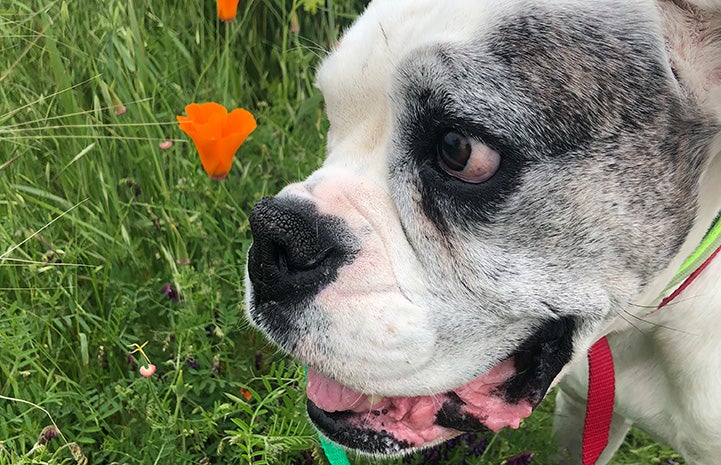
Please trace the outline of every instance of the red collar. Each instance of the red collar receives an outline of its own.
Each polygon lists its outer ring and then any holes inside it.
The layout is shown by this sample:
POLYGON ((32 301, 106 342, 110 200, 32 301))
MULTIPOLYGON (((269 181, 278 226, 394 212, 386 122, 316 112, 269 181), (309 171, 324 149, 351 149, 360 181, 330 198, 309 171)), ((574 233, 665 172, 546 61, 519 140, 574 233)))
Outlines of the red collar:
MULTIPOLYGON (((588 354, 589 374, 588 393, 585 419, 584 424, 582 450, 582 465, 594 465, 608 443, 609 434, 614 405, 615 389, 615 374, 612 353, 605 335, 590 348, 588 354)), ((721 250, 720 246, 669 295, 661 301, 657 309, 663 308, 684 291, 704 270, 721 250)))

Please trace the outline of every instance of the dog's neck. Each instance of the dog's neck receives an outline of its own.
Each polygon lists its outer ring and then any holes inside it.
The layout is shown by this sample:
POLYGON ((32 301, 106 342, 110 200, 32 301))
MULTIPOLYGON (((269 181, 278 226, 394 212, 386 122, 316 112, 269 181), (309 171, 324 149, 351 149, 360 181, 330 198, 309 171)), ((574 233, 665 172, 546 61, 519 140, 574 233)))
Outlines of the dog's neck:
MULTIPOLYGON (((663 17, 667 49, 673 70, 687 98, 709 118, 709 125, 721 126, 721 11, 711 12, 702 10, 683 0, 659 0, 658 5, 663 17)), ((699 245, 721 210, 721 128, 715 137, 706 148, 704 171, 699 180, 698 190, 698 209, 693 226, 681 248, 669 264, 650 284, 634 303, 638 305, 638 313, 643 314, 648 311, 647 306, 657 304, 662 294, 686 259, 699 245)))
MULTIPOLYGON (((689 256, 698 248, 709 229, 714 223, 721 209, 721 131, 708 148, 708 160, 704 171, 699 181, 698 210, 693 226, 680 249, 668 265, 645 289, 633 302, 632 311, 640 316, 646 314, 658 304, 661 298, 665 297, 664 292, 672 281, 675 275, 689 256)), ((621 329, 615 325, 612 329, 621 329)), ((621 327, 626 326, 621 323, 621 327)))

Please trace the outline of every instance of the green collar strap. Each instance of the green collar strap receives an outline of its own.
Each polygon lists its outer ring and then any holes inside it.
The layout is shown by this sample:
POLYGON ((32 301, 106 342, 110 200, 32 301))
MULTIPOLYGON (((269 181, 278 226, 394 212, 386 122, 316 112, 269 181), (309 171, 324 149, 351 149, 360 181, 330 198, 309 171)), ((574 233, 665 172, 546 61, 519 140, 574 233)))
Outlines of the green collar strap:
POLYGON ((721 210, 699 245, 687 258, 676 273, 664 292, 665 293, 669 290, 675 287, 682 281, 705 263, 721 245, 721 210))
POLYGON ((345 451, 344 450, 327 439, 323 435, 319 435, 320 442, 324 452, 330 464, 331 465, 350 465, 350 464, 345 451))

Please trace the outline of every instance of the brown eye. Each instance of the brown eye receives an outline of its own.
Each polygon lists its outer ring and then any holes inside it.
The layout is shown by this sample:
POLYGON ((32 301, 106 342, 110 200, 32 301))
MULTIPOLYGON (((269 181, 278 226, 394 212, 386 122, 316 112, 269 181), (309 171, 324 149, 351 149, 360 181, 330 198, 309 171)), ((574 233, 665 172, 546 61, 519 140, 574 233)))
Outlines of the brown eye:
POLYGON ((438 154, 441 161, 447 168, 453 171, 462 171, 471 157, 472 147, 470 139, 454 131, 450 131, 445 134, 439 142, 438 149, 438 154))
POLYGON ((440 167, 448 174, 468 183, 481 183, 491 178, 496 172, 500 165, 500 156, 496 151, 479 141, 462 135, 454 131, 448 131, 438 143, 438 158, 440 167))

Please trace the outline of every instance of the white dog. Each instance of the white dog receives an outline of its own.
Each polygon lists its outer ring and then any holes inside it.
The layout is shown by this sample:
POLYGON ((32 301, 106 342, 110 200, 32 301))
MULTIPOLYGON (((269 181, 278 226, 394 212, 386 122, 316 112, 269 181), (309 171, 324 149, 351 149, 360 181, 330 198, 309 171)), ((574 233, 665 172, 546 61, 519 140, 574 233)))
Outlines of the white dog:
POLYGON ((248 256, 247 306, 250 319, 276 343, 309 366, 309 416, 323 434, 341 445, 372 454, 396 454, 437 443, 465 431, 517 427, 555 383, 560 382, 556 435, 566 461, 580 464, 587 378, 586 353, 593 343, 607 334, 616 366, 616 396, 608 446, 596 463, 607 463, 632 423, 679 450, 689 464, 721 464, 721 256, 711 261, 669 306, 653 311, 678 285, 673 276, 715 223, 721 207, 721 0, 374 0, 317 73, 330 121, 327 160, 310 178, 258 203, 250 216, 254 242, 248 256))

